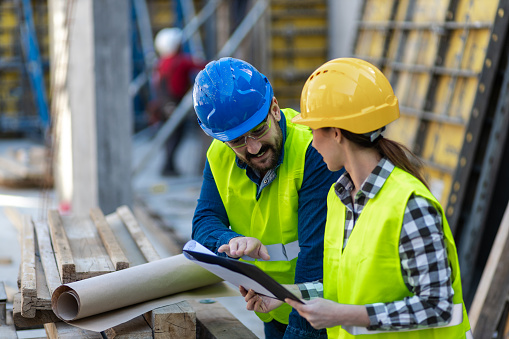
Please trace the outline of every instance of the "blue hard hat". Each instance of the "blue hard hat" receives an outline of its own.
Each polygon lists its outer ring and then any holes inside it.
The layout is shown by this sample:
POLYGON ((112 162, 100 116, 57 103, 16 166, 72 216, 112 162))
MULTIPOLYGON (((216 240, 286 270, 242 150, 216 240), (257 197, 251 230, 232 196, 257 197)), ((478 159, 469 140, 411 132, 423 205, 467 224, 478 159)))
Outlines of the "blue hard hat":
POLYGON ((200 126, 206 134, 221 141, 230 141, 253 129, 265 119, 269 111, 273 95, 273 90, 268 79, 250 64, 244 61, 229 57, 210 62, 196 77, 193 90, 193 97, 194 107, 200 126))

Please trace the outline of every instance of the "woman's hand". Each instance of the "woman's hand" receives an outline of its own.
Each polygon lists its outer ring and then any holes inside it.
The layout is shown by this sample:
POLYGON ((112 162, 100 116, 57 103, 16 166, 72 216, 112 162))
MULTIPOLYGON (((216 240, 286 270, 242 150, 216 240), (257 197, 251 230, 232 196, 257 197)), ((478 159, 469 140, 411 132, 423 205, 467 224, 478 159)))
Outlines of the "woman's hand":
POLYGON ((283 302, 277 299, 272 298, 258 294, 251 289, 248 292, 244 287, 240 286, 240 293, 244 296, 247 303, 246 309, 249 310, 258 312, 263 313, 267 313, 275 309, 283 304, 283 302))
POLYGON ((368 327, 370 324, 369 317, 365 306, 359 305, 349 305, 341 304, 325 299, 319 298, 308 301, 306 301, 306 304, 301 304, 293 300, 286 298, 284 301, 298 311, 300 315, 306 319, 316 329, 328 328, 340 325, 344 325, 368 327))

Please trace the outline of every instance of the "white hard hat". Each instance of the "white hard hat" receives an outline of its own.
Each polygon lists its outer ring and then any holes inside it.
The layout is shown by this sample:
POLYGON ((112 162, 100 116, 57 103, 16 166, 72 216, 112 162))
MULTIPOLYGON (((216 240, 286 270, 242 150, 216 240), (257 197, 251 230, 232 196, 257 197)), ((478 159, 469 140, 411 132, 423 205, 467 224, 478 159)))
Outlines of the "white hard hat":
POLYGON ((167 56, 176 53, 181 43, 182 39, 182 30, 178 28, 164 28, 157 33, 155 40, 155 48, 160 56, 167 56))

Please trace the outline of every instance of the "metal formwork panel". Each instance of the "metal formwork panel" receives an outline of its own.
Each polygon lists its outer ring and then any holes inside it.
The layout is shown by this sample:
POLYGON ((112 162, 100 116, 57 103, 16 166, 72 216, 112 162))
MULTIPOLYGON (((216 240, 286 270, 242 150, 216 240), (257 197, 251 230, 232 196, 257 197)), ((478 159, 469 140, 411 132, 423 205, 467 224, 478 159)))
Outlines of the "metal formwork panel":
POLYGON ((468 0, 412 0, 393 2, 369 0, 364 3, 364 10, 360 24, 354 53, 356 57, 366 59, 379 67, 389 79, 400 101, 401 118, 389 125, 387 132, 388 137, 403 143, 421 157, 425 164, 425 174, 432 192, 443 205, 447 206, 452 184, 452 177, 458 164, 458 156, 462 148, 466 126, 469 120, 479 81, 479 76, 483 66, 493 24, 499 1, 495 0, 472 1, 468 0))
MULTIPOLYGON (((5 0, 0 2, 0 132, 20 132, 39 128, 39 120, 37 108, 34 102, 34 98, 27 73, 27 67, 23 53, 20 30, 22 17, 19 0, 5 0)), ((32 11, 36 33, 43 61, 45 86, 49 89, 49 65, 47 61, 49 57, 48 46, 49 42, 48 31, 48 24, 47 1, 41 1, 31 0, 32 11)))
POLYGON ((327 0, 270 0, 270 69, 268 74, 277 97, 282 106, 287 107, 299 108, 301 91, 304 82, 312 71, 327 60, 328 46, 328 29, 327 0))

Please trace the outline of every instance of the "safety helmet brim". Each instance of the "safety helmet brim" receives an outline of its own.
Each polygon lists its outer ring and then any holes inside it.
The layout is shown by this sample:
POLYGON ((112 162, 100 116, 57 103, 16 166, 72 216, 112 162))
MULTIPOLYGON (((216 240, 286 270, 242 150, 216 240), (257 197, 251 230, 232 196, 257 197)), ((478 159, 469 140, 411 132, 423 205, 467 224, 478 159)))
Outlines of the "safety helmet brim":
POLYGON ((317 129, 327 127, 336 127, 358 134, 363 134, 377 130, 383 126, 381 126, 379 117, 384 115, 384 126, 389 123, 399 118, 399 110, 395 110, 394 107, 398 105, 398 99, 393 95, 390 102, 377 107, 369 107, 355 115, 351 115, 346 117, 340 117, 314 118, 310 117, 304 118, 302 113, 299 114, 292 119, 293 123, 304 125, 313 129, 317 129))

